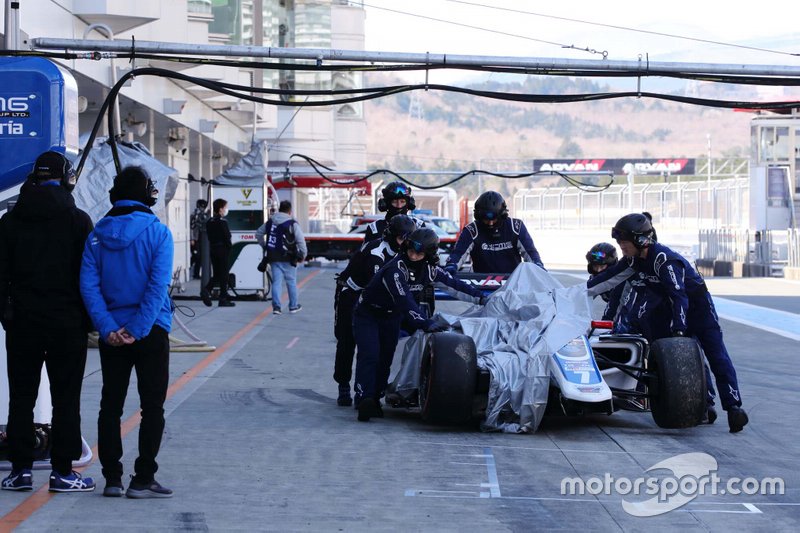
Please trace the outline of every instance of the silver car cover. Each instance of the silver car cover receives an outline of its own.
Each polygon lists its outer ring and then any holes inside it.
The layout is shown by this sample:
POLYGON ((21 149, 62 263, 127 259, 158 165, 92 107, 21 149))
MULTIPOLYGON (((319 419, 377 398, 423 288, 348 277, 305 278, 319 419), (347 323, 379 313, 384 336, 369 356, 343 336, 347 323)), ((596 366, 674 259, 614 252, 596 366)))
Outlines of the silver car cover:
MULTIPOLYGON (((546 407, 550 382, 548 360, 554 352, 575 338, 586 333, 591 322, 591 307, 585 283, 566 288, 549 273, 532 263, 521 263, 504 285, 493 294, 485 307, 476 306, 461 315, 437 314, 438 318, 473 338, 477 349, 479 367, 489 372, 491 377, 486 417, 481 426, 483 430, 520 433, 533 432, 538 428, 546 407)), ((422 332, 418 332, 406 342, 400 368, 390 388, 401 394, 418 388, 420 363, 424 345, 422 332)))

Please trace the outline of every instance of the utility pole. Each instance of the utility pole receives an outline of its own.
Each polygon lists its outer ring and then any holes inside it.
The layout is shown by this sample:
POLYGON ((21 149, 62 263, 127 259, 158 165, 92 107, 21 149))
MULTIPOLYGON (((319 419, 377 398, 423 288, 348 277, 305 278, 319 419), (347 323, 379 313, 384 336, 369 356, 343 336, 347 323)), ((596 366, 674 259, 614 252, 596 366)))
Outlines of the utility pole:
POLYGON ((711 191, 711 178, 712 174, 711 161, 711 150, 712 146, 711 141, 711 134, 707 132, 707 156, 708 160, 707 167, 707 180, 708 190, 711 191))

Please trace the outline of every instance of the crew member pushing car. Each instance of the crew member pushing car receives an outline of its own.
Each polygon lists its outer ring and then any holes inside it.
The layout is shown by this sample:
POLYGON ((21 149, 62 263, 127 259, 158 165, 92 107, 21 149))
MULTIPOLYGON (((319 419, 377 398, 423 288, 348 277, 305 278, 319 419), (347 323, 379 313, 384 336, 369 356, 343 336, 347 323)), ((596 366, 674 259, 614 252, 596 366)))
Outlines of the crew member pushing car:
POLYGON ((359 421, 367 421, 372 417, 382 417, 379 399, 386 386, 395 349, 399 338, 401 321, 405 318, 410 327, 430 332, 441 331, 447 328, 426 316, 415 301, 409 287, 412 272, 417 273, 416 279, 431 280, 426 282, 441 283, 470 297, 469 302, 484 304, 485 298, 482 292, 451 276, 438 266, 438 237, 432 229, 422 228, 414 231, 401 246, 401 252, 378 271, 361 294, 353 316, 354 333, 358 349, 355 387, 359 421), (422 276, 419 272, 429 268, 432 275, 422 276))
POLYGON ((474 205, 474 221, 467 225, 461 233, 444 269, 453 276, 468 256, 472 258, 472 270, 477 273, 511 273, 522 261, 533 262, 544 269, 540 256, 524 223, 520 220, 509 217, 507 206, 502 196, 494 191, 487 191, 479 196, 474 205))
POLYGON ((702 277, 684 257, 653 239, 653 229, 648 217, 640 213, 632 213, 621 218, 612 229, 612 236, 618 243, 625 257, 614 266, 587 281, 590 295, 602 294, 639 272, 647 289, 671 303, 670 330, 673 336, 690 336, 696 338, 705 354, 716 380, 723 409, 727 411, 730 432, 740 432, 749 420, 743 408, 735 370, 725 345, 712 298, 702 277))
POLYGON ((353 333, 353 311, 361 293, 378 270, 398 253, 401 245, 416 228, 415 222, 407 215, 399 214, 392 217, 384 231, 383 239, 370 241, 363 246, 352 258, 345 269, 338 275, 334 306, 334 331, 337 341, 334 374, 334 379, 338 384, 338 393, 337 404, 341 406, 352 406, 352 399, 350 393, 350 384, 353 361, 356 345, 353 333))

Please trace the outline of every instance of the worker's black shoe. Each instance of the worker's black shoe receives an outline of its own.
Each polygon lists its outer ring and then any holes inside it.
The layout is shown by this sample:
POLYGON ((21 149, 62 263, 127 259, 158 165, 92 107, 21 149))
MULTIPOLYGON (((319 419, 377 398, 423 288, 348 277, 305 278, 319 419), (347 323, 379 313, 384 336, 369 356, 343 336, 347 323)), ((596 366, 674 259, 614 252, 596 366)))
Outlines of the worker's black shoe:
POLYGON ((200 294, 201 298, 202 301, 205 306, 211 307, 212 305, 212 301, 211 296, 208 290, 204 289, 202 289, 200 294))
POLYGON ((731 433, 740 432, 749 421, 749 419, 745 411, 740 406, 732 406, 727 410, 729 427, 731 433))
POLYGON ((232 301, 230 300, 221 300, 218 304, 219 307, 234 307, 235 305, 236 304, 232 301))
POLYGON ((358 421, 367 422, 373 417, 377 417, 380 409, 375 399, 371 398, 364 398, 359 403, 357 408, 358 412, 358 416, 357 417, 358 421))
POLYGON ((350 394, 350 389, 349 385, 339 385, 338 391, 337 406, 350 406, 354 403, 350 394))
POLYGON ((718 417, 716 410, 713 406, 709 405, 701 420, 701 424, 706 424, 711 425, 715 422, 718 417))

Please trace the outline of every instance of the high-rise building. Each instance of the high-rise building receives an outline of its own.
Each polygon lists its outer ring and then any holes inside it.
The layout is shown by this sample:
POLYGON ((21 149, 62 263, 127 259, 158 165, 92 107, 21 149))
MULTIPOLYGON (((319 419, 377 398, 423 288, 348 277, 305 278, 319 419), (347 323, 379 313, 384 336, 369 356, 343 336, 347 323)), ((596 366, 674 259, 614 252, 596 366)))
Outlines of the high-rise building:
MULTIPOLYGON (((138 77, 120 92, 120 124, 129 137, 144 144, 157 159, 178 171, 179 175, 213 178, 249 149, 253 137, 267 141, 270 161, 285 161, 291 153, 302 153, 341 169, 363 169, 365 165, 365 127, 361 105, 355 104, 311 108, 267 106, 228 96, 186 82, 156 77, 138 77)), ((51 0, 27 0, 20 5, 20 30, 27 37, 173 42, 177 43, 279 47, 364 49, 364 10, 360 2, 337 0, 213 0, 110 2, 83 0, 55 3, 51 0)), ((194 66, 173 62, 136 59, 135 66, 157 66, 206 79, 275 88, 321 89, 361 86, 360 74, 265 69, 260 71, 213 65, 194 66)), ((128 61, 56 60, 74 74, 83 103, 80 118, 81 135, 90 131, 112 82, 132 67, 128 61)), ((188 266, 189 214, 200 191, 199 185, 182 179, 166 214, 176 242, 176 266, 188 266)), ((287 103, 302 104, 306 97, 282 98, 287 103)))

